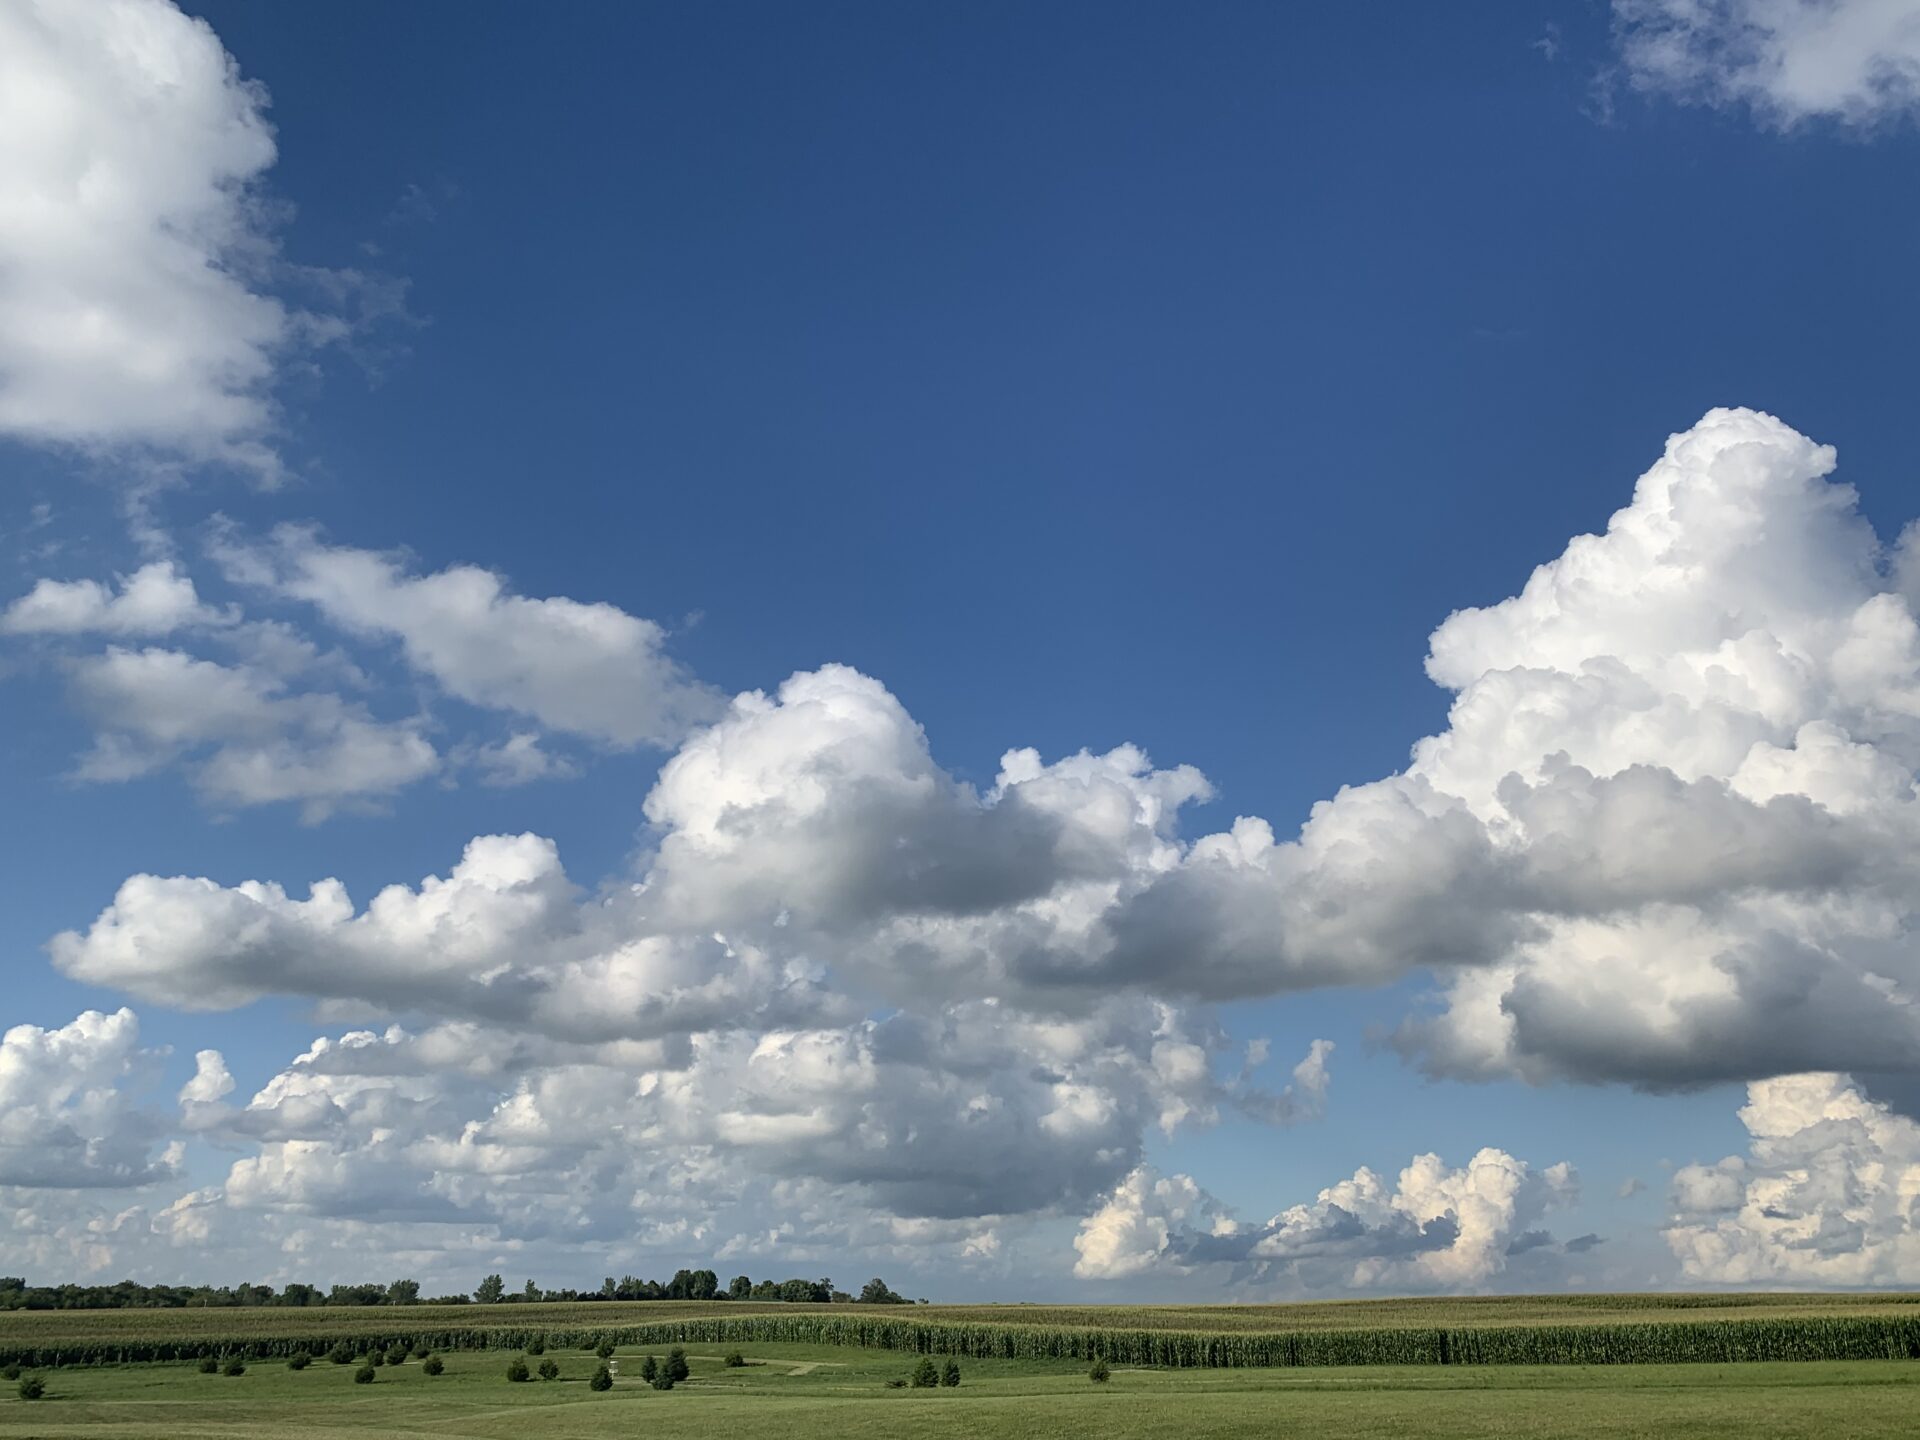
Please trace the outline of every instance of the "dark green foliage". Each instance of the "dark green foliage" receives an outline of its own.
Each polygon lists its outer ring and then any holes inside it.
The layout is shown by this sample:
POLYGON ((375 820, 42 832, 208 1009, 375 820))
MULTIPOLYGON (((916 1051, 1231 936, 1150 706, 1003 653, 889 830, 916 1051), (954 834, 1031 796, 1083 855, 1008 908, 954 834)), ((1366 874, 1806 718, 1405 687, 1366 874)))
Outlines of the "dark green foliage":
POLYGON ((44 1381, 38 1376, 26 1375, 19 1379, 17 1393, 22 1400, 32 1401, 42 1398, 45 1393, 44 1381))
POLYGON ((887 1388, 894 1389, 907 1388, 908 1383, 906 1379, 899 1377, 895 1377, 888 1379, 885 1383, 887 1388))
POLYGON ((738 1348, 727 1351, 723 1362, 726 1368, 743 1368, 747 1362, 742 1352, 738 1348))
POLYGON ((511 1382, 524 1382, 529 1380, 530 1373, 524 1358, 516 1356, 509 1364, 506 1371, 506 1378, 511 1382))
POLYGON ((1096 1358, 1089 1371, 1089 1379, 1096 1383, 1106 1383, 1110 1377, 1110 1368, 1105 1358, 1096 1358))
POLYGON ((420 1286, 417 1281, 410 1279, 395 1280, 387 1287, 386 1302, 391 1305, 410 1305, 418 1303, 420 1286))
POLYGON ((550 1358, 546 1358, 541 1361, 537 1372, 543 1381, 550 1381, 556 1379, 559 1374, 559 1367, 556 1361, 550 1358))
POLYGON ((589 1382, 590 1389, 597 1392, 603 1392, 611 1389, 613 1384, 613 1378, 609 1367, 603 1363, 596 1370, 589 1382))
POLYGON ((387 1354, 383 1349, 375 1347, 367 1358, 367 1363, 375 1367, 384 1367, 387 1362, 387 1354))
POLYGON ((430 1354, 423 1360, 421 1367, 422 1373, 429 1376, 437 1376, 444 1372, 444 1363, 439 1356, 430 1354))
POLYGON ((941 1378, 941 1384, 946 1387, 956 1387, 960 1384, 961 1378, 959 1366, 954 1359, 948 1358, 943 1368, 941 1378))
POLYGON ((219 1361, 216 1356, 209 1354, 202 1358, 198 1367, 200 1374, 216 1374, 219 1369, 219 1361))
POLYGON ((474 1297, 478 1303, 487 1304, 499 1303, 504 1299, 505 1289, 502 1277, 496 1273, 486 1277, 475 1290, 474 1297))
POLYGON ((889 1288, 883 1279, 876 1277, 865 1284, 857 1297, 857 1303, 868 1304, 898 1304, 903 1305, 911 1302, 889 1288))
POLYGON ((0 1373, 9 1382, 16 1381, 20 1378, 23 1367, 16 1363, 8 1363, 0 1373))
POLYGON ((288 1357, 286 1364, 288 1369, 296 1371, 304 1370, 310 1365, 312 1356, 307 1352, 303 1350, 295 1352, 288 1357))
POLYGON ((642 1362, 639 1373, 641 1379, 650 1382, 654 1380, 660 1372, 659 1362, 655 1356, 647 1355, 642 1362))
POLYGON ((663 1368, 652 1378, 651 1383, 652 1388, 658 1391, 669 1391, 674 1387, 675 1381, 663 1368))
POLYGON ((355 1371, 353 1378, 355 1384, 368 1384, 373 1383, 376 1377, 376 1372, 371 1364, 364 1364, 355 1371))
POLYGON ((238 1354, 229 1358, 222 1368, 221 1373, 228 1377, 236 1377, 244 1374, 246 1370, 244 1360, 238 1354))
POLYGON ((354 1351, 350 1344, 343 1340, 333 1345, 327 1353, 327 1357, 332 1364, 343 1365, 350 1363, 354 1358, 354 1351))
POLYGON ((396 1366, 404 1364, 408 1357, 409 1352, 407 1346, 403 1344, 396 1344, 387 1349, 385 1357, 387 1365, 396 1366))
POLYGON ((416 1343, 412 1348, 411 1353, 413 1357, 417 1359, 426 1359, 431 1353, 430 1348, 423 1343, 416 1343))
POLYGON ((603 1361, 612 1358, 615 1348, 613 1341, 609 1339, 602 1339, 593 1352, 603 1361))
POLYGON ((529 1340, 525 1348, 527 1354, 537 1356, 545 1353, 546 1344, 543 1336, 536 1335, 529 1340))
POLYGON ((938 1386, 940 1377, 939 1368, 932 1356, 923 1356, 912 1373, 911 1380, 913 1388, 934 1388, 938 1386))
POLYGON ((665 1373, 676 1382, 686 1380, 690 1374, 690 1369, 684 1350, 676 1346, 669 1350, 664 1366, 665 1373))

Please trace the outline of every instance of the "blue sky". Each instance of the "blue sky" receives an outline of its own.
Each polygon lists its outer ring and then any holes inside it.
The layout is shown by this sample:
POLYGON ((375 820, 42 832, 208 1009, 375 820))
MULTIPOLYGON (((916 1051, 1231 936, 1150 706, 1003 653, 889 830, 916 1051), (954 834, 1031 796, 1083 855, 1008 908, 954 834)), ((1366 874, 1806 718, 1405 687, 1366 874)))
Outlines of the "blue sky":
POLYGON ((33 1221, 0 1254, 30 1275, 206 1276, 225 1243, 274 1279, 348 1280, 373 1257, 456 1289, 501 1266, 565 1285, 713 1262, 759 1273, 882 1273, 957 1299, 1915 1281, 1920 1259, 1893 1190, 1845 1216, 1859 1243, 1811 1256, 1793 1226, 1836 1220, 1751 1144, 1823 1115, 1846 1131, 1818 1166, 1920 1165, 1920 1131, 1890 1102, 1920 1055, 1901 1018, 1919 890, 1864 859, 1903 843, 1917 742, 1902 526, 1920 512, 1907 359, 1920 316, 1912 39, 1864 6, 1619 4, 569 7, 5 6, 20 73, 0 230, 0 608, 5 1005, 21 1124, 61 1144, 0 1135, 0 1190, 33 1221), (451 871, 471 836, 548 837, 577 896, 535 848, 374 936, 286 908, 335 876, 354 903, 451 871), (1623 508, 1656 461, 1668 468, 1592 567, 1577 547, 1539 598, 1527 577, 1623 508), (1238 816, 1267 821, 1276 847, 1220 850, 1238 816), (141 874, 191 878, 141 909, 121 884, 141 874), (165 613, 110 609, 139 573, 165 613))

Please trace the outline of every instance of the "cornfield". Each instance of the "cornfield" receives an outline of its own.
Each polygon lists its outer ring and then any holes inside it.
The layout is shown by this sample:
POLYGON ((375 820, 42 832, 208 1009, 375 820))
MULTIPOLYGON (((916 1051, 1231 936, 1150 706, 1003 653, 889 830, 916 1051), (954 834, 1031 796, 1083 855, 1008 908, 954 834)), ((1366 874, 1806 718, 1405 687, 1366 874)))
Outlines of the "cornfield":
MULTIPOLYGON (((550 1348, 591 1348, 606 1340, 620 1347, 775 1342, 835 1345, 978 1358, 1092 1360, 1159 1368, 1487 1364, 1606 1364, 1920 1358, 1920 1313, 1881 1298, 1885 1313, 1786 1314, 1736 1319, 1620 1319, 1568 1324, 1387 1326, 1259 1331, 1148 1328, 1084 1323, 1074 1325, 884 1316, 823 1307, 789 1313, 708 1314, 600 1326, 542 1324, 543 1316, 488 1315, 488 1323, 425 1323, 401 1310, 314 1313, 334 1324, 275 1325, 286 1312, 256 1311, 238 1326, 231 1312, 148 1312, 116 1332, 89 1336, 51 1334, 58 1312, 43 1312, 0 1323, 0 1361, 43 1366, 186 1360, 208 1355, 283 1356, 341 1338, 363 1349, 398 1345, 436 1350, 523 1349, 537 1338, 550 1348)), ((1124 1317, 1125 1308, 1094 1312, 1124 1317)))

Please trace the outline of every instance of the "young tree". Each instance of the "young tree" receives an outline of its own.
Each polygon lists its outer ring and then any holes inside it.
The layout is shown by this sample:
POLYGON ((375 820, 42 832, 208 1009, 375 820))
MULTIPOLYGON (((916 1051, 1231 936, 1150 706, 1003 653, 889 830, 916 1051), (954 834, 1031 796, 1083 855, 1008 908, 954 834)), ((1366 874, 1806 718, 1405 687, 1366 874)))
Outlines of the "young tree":
POLYGON ((371 1364, 364 1364, 355 1371, 353 1378, 355 1384, 368 1384, 373 1383, 376 1377, 376 1372, 371 1364))
POLYGON ((482 1304, 491 1304, 500 1303, 504 1297, 504 1283, 500 1274, 491 1274, 484 1279, 474 1292, 475 1301, 482 1304))
POLYGON ((690 1374, 690 1368, 684 1350, 679 1347, 672 1347, 668 1353, 664 1368, 670 1379, 676 1382, 686 1380, 690 1374))
POLYGON ((960 1383, 960 1369, 955 1359, 948 1358, 942 1371, 941 1384, 946 1387, 957 1387, 960 1383))
POLYGON ((335 1343, 327 1353, 327 1357, 333 1364, 342 1365, 350 1363, 354 1358, 354 1350, 345 1340, 335 1343))
POLYGON ((556 1379, 559 1373, 559 1366, 551 1357, 542 1360, 538 1368, 538 1374, 543 1381, 550 1381, 556 1379))
POLYGON ((652 1382, 659 1373, 659 1363, 656 1357, 650 1354, 643 1359, 639 1372, 640 1377, 643 1381, 652 1382))
POLYGON ((932 1356, 923 1356, 911 1374, 911 1383, 914 1388, 933 1388, 938 1386, 940 1378, 939 1368, 932 1356))
POLYGON ((741 1350, 736 1348, 728 1351, 724 1357, 723 1363, 726 1368, 741 1368, 746 1366, 747 1362, 741 1350))
POLYGON ((38 1376, 26 1375, 19 1379, 17 1393, 22 1400, 32 1401, 42 1398, 45 1393, 45 1382, 38 1376))
POLYGON ((530 1355, 543 1355, 546 1349, 544 1336, 536 1335, 529 1340, 526 1347, 526 1352, 530 1355))
POLYGON ((1110 1377, 1110 1368, 1105 1358, 1101 1357, 1094 1360, 1089 1371, 1089 1379, 1096 1383, 1106 1383, 1110 1377))
POLYGON ((219 1360, 213 1354, 202 1357, 198 1367, 200 1374, 216 1374, 219 1369, 219 1360))
POLYGON ((444 1372, 444 1363, 438 1355, 428 1355, 423 1361, 421 1367, 422 1373, 429 1376, 437 1376, 444 1372))
POLYGON ((615 1351, 615 1347, 612 1341, 604 1338, 595 1349, 596 1356, 603 1361, 611 1359, 615 1351))
POLYGON ((597 1392, 603 1392, 611 1389, 613 1385, 613 1376, 608 1366, 603 1363, 596 1370, 589 1382, 590 1389, 597 1392))
POLYGON ((523 1357, 516 1357, 509 1362, 506 1373, 506 1378, 511 1382, 526 1382, 529 1378, 529 1370, 523 1357))
POLYGON ((222 1368, 222 1373, 229 1377, 236 1377, 244 1374, 246 1369, 244 1360, 237 1354, 230 1357, 222 1368))
POLYGON ((296 1351, 288 1357, 286 1364, 290 1370, 298 1371, 303 1370, 311 1364, 311 1355, 305 1351, 296 1351))

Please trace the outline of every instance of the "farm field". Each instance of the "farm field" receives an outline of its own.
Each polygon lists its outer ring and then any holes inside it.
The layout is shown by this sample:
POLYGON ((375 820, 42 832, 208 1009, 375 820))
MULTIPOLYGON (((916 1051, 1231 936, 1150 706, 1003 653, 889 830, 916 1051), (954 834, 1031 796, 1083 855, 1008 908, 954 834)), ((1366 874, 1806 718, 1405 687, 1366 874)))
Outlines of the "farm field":
POLYGON ((586 1439, 635 1434, 664 1437, 1012 1437, 1016 1439, 1277 1434, 1379 1437, 1559 1436, 1582 1437, 1878 1437, 1910 1434, 1920 1398, 1920 1364, 1898 1361, 1618 1366, 1383 1367, 1274 1370, 1147 1370, 1116 1366, 1106 1385, 1090 1383, 1084 1365, 1056 1360, 964 1360, 959 1388, 889 1389, 887 1381, 905 1377, 915 1356, 846 1347, 771 1345, 744 1347, 749 1365, 728 1370, 719 1350, 690 1346, 691 1378, 669 1392, 654 1392, 636 1377, 641 1350, 618 1351, 621 1378, 604 1394, 586 1385, 598 1361, 582 1352, 548 1352, 562 1369, 558 1380, 509 1383, 502 1351, 449 1353, 441 1376, 425 1375, 418 1361, 381 1369, 372 1385, 353 1384, 352 1367, 319 1362, 297 1373, 274 1361, 254 1361, 243 1376, 201 1374, 195 1362, 84 1367, 46 1371, 47 1395, 30 1403, 0 1391, 0 1436, 224 1437, 279 1435, 586 1439))

